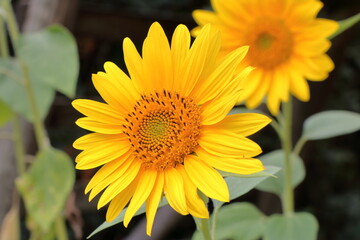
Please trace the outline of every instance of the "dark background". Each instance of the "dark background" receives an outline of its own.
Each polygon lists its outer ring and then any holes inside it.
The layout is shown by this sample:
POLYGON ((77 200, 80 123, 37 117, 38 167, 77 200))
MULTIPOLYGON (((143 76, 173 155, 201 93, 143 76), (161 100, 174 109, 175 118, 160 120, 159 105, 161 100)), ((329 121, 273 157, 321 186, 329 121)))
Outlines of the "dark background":
MULTIPOLYGON (((205 0, 81 0, 61 0, 53 17, 48 23, 59 22, 67 26, 74 35, 78 43, 80 58, 80 73, 77 90, 77 98, 99 99, 98 95, 91 83, 91 73, 104 70, 102 66, 105 61, 113 61, 125 71, 122 53, 122 41, 124 37, 130 37, 139 49, 152 22, 159 21, 169 37, 178 24, 183 23, 190 29, 196 25, 191 16, 192 10, 200 8, 209 8, 209 1, 205 0)), ((307 172, 306 180, 296 189, 296 211, 310 211, 316 216, 320 224, 319 240, 353 240, 360 239, 360 150, 359 146, 360 132, 327 140, 308 142, 301 155, 305 161, 307 172)), ((335 62, 336 68, 325 82, 310 83, 311 93, 311 101, 307 103, 295 102, 294 125, 295 139, 299 136, 304 119, 310 115, 323 110, 338 109, 360 112, 360 28, 359 24, 334 39, 329 54, 335 62)), ((74 158, 79 153, 72 148, 72 142, 78 137, 85 134, 85 131, 75 126, 74 122, 80 115, 70 106, 71 100, 62 95, 58 94, 46 121, 52 143, 55 147, 63 149, 74 158)), ((74 204, 69 203, 68 211, 72 221, 68 222, 71 239, 75 239, 75 234, 80 228, 83 232, 83 239, 105 220, 105 209, 97 211, 95 205, 97 198, 90 204, 83 193, 83 189, 95 171, 77 171, 77 179, 73 196, 76 200, 74 204)), ((163 209, 155 221, 154 239, 190 239, 195 226, 191 217, 181 217, 168 209, 163 209)), ((127 230, 121 224, 103 231, 92 238, 93 240, 132 239, 143 239, 145 227, 137 224, 143 224, 143 215, 133 219, 127 230)), ((360 1, 348 0, 329 0, 324 2, 324 7, 319 16, 336 20, 340 20, 356 14, 360 9, 360 1)), ((252 191, 239 199, 239 201, 251 201, 267 214, 281 211, 278 198, 270 194, 252 191)), ((253 138, 263 147, 265 153, 280 147, 273 130, 269 127, 253 138)), ((19 20, 24 27, 26 20, 27 1, 16 1, 16 7, 19 20)))

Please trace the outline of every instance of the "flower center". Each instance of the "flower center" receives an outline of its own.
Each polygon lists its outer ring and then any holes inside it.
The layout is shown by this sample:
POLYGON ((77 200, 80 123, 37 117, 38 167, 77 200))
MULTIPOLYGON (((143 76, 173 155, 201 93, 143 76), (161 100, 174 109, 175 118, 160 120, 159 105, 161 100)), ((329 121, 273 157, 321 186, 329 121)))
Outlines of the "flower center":
POLYGON ((262 19, 255 20, 250 26, 246 35, 246 42, 250 47, 248 55, 248 59, 251 66, 258 67, 267 69, 271 69, 283 63, 288 60, 291 55, 293 48, 293 36, 292 34, 282 21, 276 19, 268 18, 260 18, 262 19))
POLYGON ((179 164, 183 164, 185 156, 193 153, 198 143, 197 141, 200 135, 200 129, 201 125, 200 118, 200 108, 194 103, 192 99, 182 97, 178 94, 169 92, 164 90, 162 93, 156 92, 153 94, 143 95, 141 99, 134 105, 134 109, 125 119, 127 123, 124 126, 124 132, 128 137, 134 152, 137 158, 141 159, 145 168, 153 168, 159 170, 163 170, 167 168, 174 168, 179 164))

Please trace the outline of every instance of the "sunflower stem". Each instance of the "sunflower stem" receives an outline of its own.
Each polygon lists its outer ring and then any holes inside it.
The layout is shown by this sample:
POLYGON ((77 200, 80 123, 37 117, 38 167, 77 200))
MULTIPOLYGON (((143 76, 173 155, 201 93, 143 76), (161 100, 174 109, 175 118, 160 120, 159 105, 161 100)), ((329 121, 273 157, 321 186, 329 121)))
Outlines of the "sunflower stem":
POLYGON ((290 97, 289 101, 283 104, 284 120, 283 124, 282 147, 285 155, 284 164, 284 175, 285 173, 284 182, 284 190, 282 198, 283 212, 284 210, 285 215, 290 216, 294 213, 294 195, 292 183, 292 164, 291 160, 292 142, 292 102, 290 97))
MULTIPOLYGON (((33 120, 35 135, 38 146, 40 150, 44 149, 48 144, 48 140, 46 136, 45 131, 42 120, 40 116, 38 107, 36 101, 35 94, 31 83, 29 74, 27 66, 19 59, 20 67, 21 67, 23 80, 28 97, 29 102, 31 110, 33 114, 33 120)), ((20 35, 14 12, 9 0, 3 0, 3 8, 5 9, 7 18, 7 26, 9 30, 10 37, 14 50, 16 56, 18 52, 17 45, 20 35)))
POLYGON ((58 240, 68 240, 68 238, 66 226, 64 219, 62 216, 59 216, 55 221, 55 225, 56 235, 58 240))
POLYGON ((210 228, 210 224, 209 219, 205 218, 201 218, 201 220, 199 217, 198 221, 199 220, 198 230, 201 231, 201 232, 203 236, 203 240, 213 240, 211 236, 210 228))
POLYGON ((3 57, 9 57, 9 53, 7 37, 7 32, 6 32, 4 19, 0 16, 0 56, 3 57))
POLYGON ((212 214, 212 224, 211 229, 212 227, 211 232, 211 237, 213 240, 217 239, 215 238, 216 234, 216 222, 218 211, 219 213, 220 206, 215 206, 212 214))
POLYGON ((14 130, 13 134, 13 138, 15 146, 15 158, 17 166, 18 174, 22 177, 24 173, 25 174, 26 169, 25 154, 25 150, 22 132, 21 129, 21 125, 20 118, 21 117, 16 114, 13 121, 13 130, 14 130))

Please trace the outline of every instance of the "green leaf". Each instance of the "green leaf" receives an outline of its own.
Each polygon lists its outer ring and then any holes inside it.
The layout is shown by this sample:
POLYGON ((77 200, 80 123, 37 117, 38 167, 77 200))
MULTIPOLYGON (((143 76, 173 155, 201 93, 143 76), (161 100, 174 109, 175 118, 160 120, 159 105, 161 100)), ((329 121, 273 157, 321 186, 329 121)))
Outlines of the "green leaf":
POLYGON ((302 137, 308 140, 314 140, 325 139, 333 137, 351 133, 360 130, 360 114, 358 113, 348 111, 336 110, 331 111, 324 111, 313 115, 306 119, 304 123, 304 127, 302 137))
MULTIPOLYGON (((109 222, 104 222, 91 233, 87 238, 88 239, 90 238, 101 231, 105 229, 120 223, 123 222, 123 221, 127 208, 124 208, 123 210, 113 221, 109 222)), ((139 210, 138 210, 134 216, 140 215, 146 211, 146 209, 145 205, 142 205, 139 210)), ((161 207, 168 204, 167 200, 163 197, 160 202, 159 205, 159 207, 161 207)))
POLYGON ((351 27, 360 21, 360 13, 357 14, 353 16, 338 22, 339 23, 339 27, 337 31, 332 35, 329 38, 331 39, 335 37, 351 27))
POLYGON ((11 110, 8 106, 8 105, 4 103, 4 102, 0 100, 0 127, 1 127, 11 120, 13 116, 13 112, 11 110))
MULTIPOLYGON (((250 203, 243 202, 241 203, 233 203, 226 206, 221 207, 216 217, 215 240, 224 240, 228 239, 235 240, 253 240, 258 239, 262 236, 265 229, 265 222, 266 218, 254 205, 250 203)), ((198 231, 196 231, 192 239, 195 240, 203 240, 202 234, 198 231)), ((212 221, 214 220, 212 215, 212 221)))
POLYGON ((73 186, 75 179, 75 171, 71 160, 64 152, 51 148, 39 152, 29 170, 25 175, 16 181, 17 187, 24 200, 27 212, 45 234, 48 230, 58 216, 61 215, 67 198, 73 186))
MULTIPOLYGON (((28 94, 24 86, 23 81, 23 76, 19 62, 12 58, 0 58, 0 99, 6 104, 14 111, 28 119, 31 122, 33 118, 33 114, 29 103, 28 94)), ((31 81, 34 92, 35 97, 37 106, 39 110, 41 118, 44 119, 46 116, 54 98, 54 91, 50 88, 39 82, 35 81, 31 81)))
MULTIPOLYGON (((269 178, 257 185, 255 188, 262 191, 274 193, 279 195, 283 192, 284 186, 283 187, 284 175, 284 170, 283 172, 284 164, 284 160, 285 156, 282 150, 276 150, 264 155, 259 157, 261 161, 262 161, 264 165, 271 165, 276 166, 282 169, 274 175, 278 178, 269 178)), ((305 177, 305 170, 302 159, 300 157, 293 154, 291 155, 292 163, 292 173, 293 177, 292 182, 293 187, 295 187, 302 182, 305 177)))
MULTIPOLYGON (((269 166, 265 166, 266 169, 264 170, 262 174, 265 174, 261 177, 256 177, 255 173, 252 178, 246 177, 248 178, 240 177, 226 177, 225 180, 228 186, 230 194, 230 200, 231 200, 235 199, 243 195, 248 192, 252 189, 256 187, 259 183, 263 181, 270 176, 271 176, 280 170, 278 167, 269 166)), ((213 199, 213 202, 215 207, 220 206, 224 204, 224 202, 218 201, 213 199)), ((245 176, 243 175, 238 175, 241 176, 245 176)), ((261 174, 260 172, 259 175, 261 174)))
POLYGON ((316 219, 312 214, 306 213, 295 213, 291 216, 287 216, 276 214, 269 217, 266 227, 264 236, 264 240, 316 240, 317 236, 318 228, 318 223, 316 219))
POLYGON ((31 79, 35 82, 40 82, 51 88, 59 91, 72 99, 75 94, 75 89, 78 75, 79 63, 76 43, 70 32, 64 27, 57 25, 53 25, 38 32, 22 35, 18 43, 19 56, 28 66, 31 79))

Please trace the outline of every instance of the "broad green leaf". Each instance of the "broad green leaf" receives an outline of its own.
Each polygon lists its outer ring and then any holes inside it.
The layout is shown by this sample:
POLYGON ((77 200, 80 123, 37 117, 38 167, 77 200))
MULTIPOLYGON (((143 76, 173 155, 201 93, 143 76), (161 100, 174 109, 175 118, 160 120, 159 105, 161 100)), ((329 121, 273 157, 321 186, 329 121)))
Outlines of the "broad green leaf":
POLYGON ((67 198, 73 186, 75 179, 75 173, 72 161, 66 154, 56 149, 49 148, 39 152, 29 170, 25 175, 16 181, 17 187, 24 200, 27 211, 30 216, 42 230, 43 232, 47 232, 54 221, 60 214, 61 216, 67 198))
POLYGON ((338 22, 339 23, 339 27, 337 31, 332 35, 329 38, 331 39, 335 37, 351 27, 360 21, 360 13, 357 14, 353 16, 338 22))
POLYGON ((11 120, 13 116, 13 112, 11 110, 8 106, 8 105, 4 103, 4 102, 0 100, 0 127, 1 127, 11 120))
MULTIPOLYGON (((226 206, 221 207, 216 217, 215 240, 225 240, 229 239, 234 240, 255 240, 260 238, 263 234, 265 227, 265 222, 266 218, 253 204, 245 202, 240 203, 233 203, 226 206)), ((196 231, 192 239, 195 240, 203 240, 202 234, 198 231, 196 231)), ((214 220, 212 215, 211 220, 212 222, 214 220)))
POLYGON ((354 112, 339 110, 334 110, 330 111, 324 111, 313 115, 306 119, 304 123, 304 127, 302 137, 308 140, 316 140, 325 139, 342 135, 351 133, 360 130, 360 114, 354 112))
POLYGON ((312 214, 308 213, 295 213, 291 216, 288 216, 276 214, 270 216, 266 224, 265 232, 264 236, 264 240, 316 240, 317 238, 318 227, 318 223, 316 219, 312 214))
MULTIPOLYGON (((87 238, 88 239, 92 237, 94 235, 105 229, 120 223, 123 222, 123 221, 127 208, 124 208, 124 209, 113 221, 109 222, 104 222, 91 233, 87 238)), ((146 211, 146 209, 145 205, 142 205, 139 210, 138 210, 134 216, 140 215, 146 211)), ((163 197, 160 202, 159 205, 159 207, 161 207, 168 204, 167 200, 163 197)))
MULTIPOLYGON (((282 150, 276 150, 264 155, 259 157, 264 165, 274 165, 282 169, 274 175, 278 178, 269 178, 257 185, 255 188, 262 191, 274 193, 279 195, 283 192, 284 186, 283 187, 284 175, 284 154, 282 150)), ((293 154, 291 157, 292 161, 292 173, 293 177, 292 182, 294 188, 305 178, 305 170, 302 159, 300 157, 293 154)))
MULTIPOLYGON (((279 171, 280 170, 278 167, 268 166, 266 164, 265 168, 266 168, 263 172, 264 175, 261 177, 256 177, 256 173, 252 178, 246 177, 248 178, 240 177, 226 177, 225 180, 228 186, 230 194, 230 200, 236 199, 237 198, 245 194, 257 186, 258 184, 279 171)), ((213 200, 214 206, 220 206, 224 204, 224 202, 213 200)), ((238 175, 241 176, 243 175, 238 175)))
MULTIPOLYGON (((29 102, 28 94, 24 86, 23 79, 23 75, 21 69, 20 63, 12 58, 0 58, 0 100, 6 104, 14 111, 28 119, 31 122, 33 118, 33 114, 29 102)), ((50 88, 39 82, 35 81, 31 81, 34 92, 35 97, 38 110, 42 119, 44 119, 46 116, 54 98, 54 91, 50 88)))
POLYGON ((57 90, 71 98, 75 96, 75 89, 78 75, 79 63, 76 43, 73 37, 69 31, 63 27, 58 25, 53 25, 38 32, 22 35, 18 43, 19 56, 28 66, 31 79, 35 82, 40 82, 53 89, 57 90))

